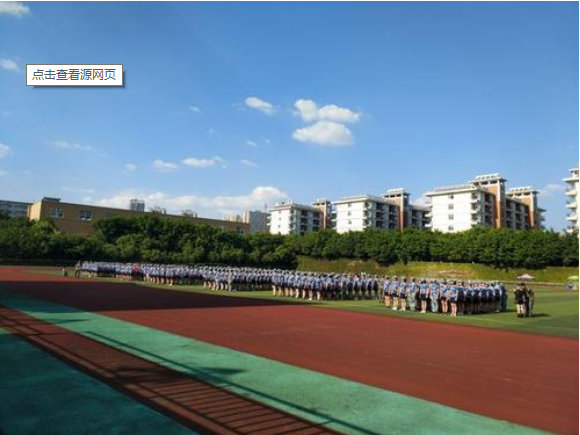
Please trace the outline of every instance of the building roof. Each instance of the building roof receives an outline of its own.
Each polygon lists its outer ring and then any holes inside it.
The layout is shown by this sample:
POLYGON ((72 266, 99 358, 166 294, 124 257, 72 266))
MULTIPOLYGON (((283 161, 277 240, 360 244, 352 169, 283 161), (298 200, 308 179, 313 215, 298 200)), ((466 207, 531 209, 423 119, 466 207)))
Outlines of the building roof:
POLYGON ((470 183, 466 183, 468 184, 464 184, 435 188, 425 194, 427 196, 431 196, 444 195, 453 193, 458 192, 481 191, 486 191, 470 183))
POLYGON ((491 174, 478 175, 470 182, 473 183, 489 182, 494 181, 500 181, 504 182, 508 180, 502 178, 500 174, 498 173, 493 173, 491 174))
POLYGON ((375 196, 367 194, 363 194, 361 195, 347 196, 342 198, 339 200, 333 202, 332 204, 340 204, 353 203, 364 202, 368 201, 386 204, 391 204, 390 202, 386 201, 383 197, 375 196))
POLYGON ((293 209, 298 209, 312 211, 316 212, 320 212, 321 211, 317 208, 309 205, 299 204, 291 202, 286 202, 284 203, 279 203, 274 206, 270 208, 269 212, 275 211, 279 211, 293 209))
POLYGON ((514 194, 522 193, 523 194, 536 194, 539 192, 530 186, 524 186, 522 187, 516 187, 508 189, 506 192, 507 195, 514 194))
POLYGON ((405 196, 409 196, 410 194, 403 188, 395 188, 393 189, 388 189, 385 194, 382 195, 385 196, 401 196, 401 195, 405 196))

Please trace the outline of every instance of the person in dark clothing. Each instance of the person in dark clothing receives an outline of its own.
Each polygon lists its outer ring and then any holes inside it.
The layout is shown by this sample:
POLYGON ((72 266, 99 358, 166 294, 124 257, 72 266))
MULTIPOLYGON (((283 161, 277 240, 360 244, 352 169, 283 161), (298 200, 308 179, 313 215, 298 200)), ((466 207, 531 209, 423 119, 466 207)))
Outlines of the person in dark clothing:
POLYGON ((525 311, 524 302, 524 291, 525 285, 524 283, 520 283, 514 290, 514 301, 516 305, 517 316, 520 317, 524 317, 524 309, 525 311))

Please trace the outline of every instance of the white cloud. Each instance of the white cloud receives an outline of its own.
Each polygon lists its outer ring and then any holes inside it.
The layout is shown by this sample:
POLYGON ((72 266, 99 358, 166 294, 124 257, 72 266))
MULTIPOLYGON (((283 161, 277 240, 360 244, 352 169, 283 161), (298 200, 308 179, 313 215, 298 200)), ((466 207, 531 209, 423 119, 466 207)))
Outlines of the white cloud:
POLYGON ((174 163, 168 162, 159 159, 155 159, 152 165, 155 169, 166 172, 170 172, 175 170, 178 169, 178 165, 174 163))
POLYGON ((244 159, 240 160, 240 162, 243 166, 250 167, 254 168, 258 166, 256 163, 250 160, 246 159, 244 159))
POLYGON ((127 163, 124 165, 124 169, 129 172, 133 172, 133 171, 137 170, 137 165, 136 165, 132 163, 127 163))
POLYGON ((250 140, 248 140, 244 143, 248 146, 253 148, 257 148, 258 146, 259 145, 255 142, 250 140))
POLYGON ((357 123, 360 119, 361 115, 347 108, 340 107, 332 104, 319 107, 313 100, 300 99, 295 102, 296 113, 306 122, 323 121, 331 121, 341 123, 357 123))
POLYGON ((0 15, 3 14, 15 16, 19 17, 28 14, 30 10, 26 5, 19 1, 0 1, 0 15))
POLYGON ((208 159, 206 158, 200 158, 202 159, 190 157, 183 160, 182 163, 187 166, 197 168, 207 168, 221 165, 222 167, 226 167, 226 162, 220 157, 216 156, 208 159))
POLYGON ((93 149, 89 146, 87 145, 83 145, 76 143, 72 143, 64 141, 57 141, 53 142, 53 146, 58 149, 75 150, 89 151, 93 149))
POLYGON ((200 113, 202 112, 200 108, 196 106, 189 106, 188 110, 189 109, 192 112, 196 113, 200 113))
POLYGON ((5 58, 0 58, 0 69, 8 71, 18 71, 19 68, 17 63, 14 60, 5 58))
POLYGON ((232 214, 239 213, 245 209, 263 209, 265 204, 272 205, 281 201, 288 200, 288 195, 276 187, 268 186, 258 186, 247 194, 227 196, 203 196, 191 195, 173 196, 161 191, 150 192, 131 189, 122 191, 113 196, 97 200, 97 205, 122 208, 127 208, 130 200, 137 197, 143 199, 148 207, 159 206, 164 208, 170 213, 178 213, 182 210, 191 209, 199 211, 201 217, 214 217, 219 218, 225 214, 232 214))
POLYGON ((21 173, 24 175, 28 177, 33 177, 34 175, 32 171, 28 170, 25 170, 21 173))
POLYGON ((0 169, 0 177, 2 177, 8 175, 8 172, 5 170, 0 169))
POLYGON ((273 105, 266 101, 260 99, 256 97, 247 97, 245 101, 246 106, 260 111, 268 115, 272 115, 275 113, 275 109, 273 105))
POLYGON ((329 121, 320 121, 310 126, 298 129, 292 135, 295 140, 302 142, 308 142, 324 146, 332 146, 332 147, 352 145, 354 141, 352 133, 348 128, 341 124, 329 121))
POLYGON ((2 143, 0 143, 0 158, 2 158, 6 157, 11 154, 12 154, 12 151, 10 147, 9 146, 2 143))
POLYGON ((566 186, 562 184, 552 183, 548 183, 544 188, 540 189, 539 190, 539 195, 543 196, 544 197, 551 197, 565 192, 566 190, 566 186))

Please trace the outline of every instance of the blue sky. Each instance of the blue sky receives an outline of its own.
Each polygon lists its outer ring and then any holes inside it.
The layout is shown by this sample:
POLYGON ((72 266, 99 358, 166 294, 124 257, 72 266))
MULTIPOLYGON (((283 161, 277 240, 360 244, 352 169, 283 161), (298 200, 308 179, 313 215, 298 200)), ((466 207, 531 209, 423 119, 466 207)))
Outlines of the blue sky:
POLYGON ((319 197, 336 198, 361 193, 382 194, 387 188, 405 187, 415 200, 431 188, 469 181, 477 174, 500 172, 511 187, 531 185, 542 191, 541 206, 547 209, 547 225, 561 230, 565 225, 564 179, 569 168, 578 164, 578 4, 574 2, 261 3, 17 2, 0 5, 0 198, 29 201, 52 195, 64 200, 123 206, 134 196, 145 198, 148 206, 161 205, 174 212, 189 208, 211 217, 269 205, 286 197, 306 204, 319 197), (25 86, 25 63, 124 63, 126 88, 34 88, 25 86))

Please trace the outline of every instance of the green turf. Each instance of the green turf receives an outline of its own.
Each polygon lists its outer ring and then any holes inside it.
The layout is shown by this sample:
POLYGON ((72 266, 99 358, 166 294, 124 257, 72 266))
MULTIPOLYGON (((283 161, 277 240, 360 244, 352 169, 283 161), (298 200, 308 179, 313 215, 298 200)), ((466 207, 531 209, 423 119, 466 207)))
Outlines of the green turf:
MULTIPOLYGON (((155 285, 138 282, 139 285, 145 285, 166 290, 172 290, 216 294, 225 297, 243 297, 265 299, 275 299, 281 301, 296 302, 321 307, 380 315, 402 317, 406 318, 501 329, 528 333, 559 336, 574 338, 579 338, 579 296, 577 291, 570 291, 548 286, 530 284, 536 293, 535 318, 517 318, 510 287, 509 311, 505 313, 490 314, 474 316, 460 316, 454 318, 440 314, 427 314, 395 312, 386 308, 374 300, 322 301, 316 303, 300 300, 273 297, 270 291, 240 292, 215 292, 206 290, 201 286, 173 286, 155 285)), ((30 272, 57 275, 59 271, 52 269, 31 269, 30 272)), ((122 283, 129 283, 112 278, 95 278, 95 280, 122 283)))
POLYGON ((74 369, 57 359, 31 345, 23 340, 0 329, 0 353, 2 360, 0 374, 0 432, 7 435, 46 434, 152 434, 191 434, 192 432, 159 413, 135 401, 102 383, 74 369))
MULTIPOLYGON (((516 434, 539 433, 532 429, 458 410, 434 403, 327 375, 245 353, 180 336, 61 305, 0 291, 0 303, 46 321, 58 323, 62 327, 90 337, 175 370, 191 374, 203 380, 305 418, 313 422, 325 424, 344 433, 366 435, 386 433, 397 434, 463 434, 476 432, 483 434, 516 434)), ((75 407, 82 408, 83 404, 74 400, 75 407)))

